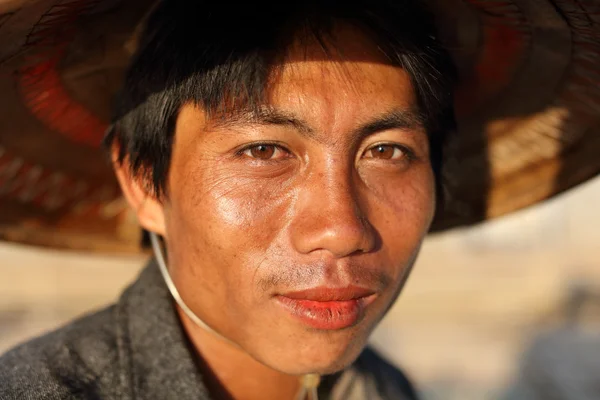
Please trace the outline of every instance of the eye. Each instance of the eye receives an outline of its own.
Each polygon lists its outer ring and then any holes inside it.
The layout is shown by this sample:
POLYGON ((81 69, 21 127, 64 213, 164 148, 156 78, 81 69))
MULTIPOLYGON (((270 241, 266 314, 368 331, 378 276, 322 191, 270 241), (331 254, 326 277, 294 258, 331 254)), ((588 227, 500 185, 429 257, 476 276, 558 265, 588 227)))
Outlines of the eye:
POLYGON ((271 160, 284 158, 288 155, 288 151, 279 146, 272 144, 264 144, 262 143, 253 145, 242 150, 241 154, 245 155, 245 156, 260 160, 271 160))
POLYGON ((404 149, 398 145, 384 144, 379 144, 369 148, 364 152, 363 157, 366 158, 378 159, 387 160, 396 160, 408 156, 408 152, 404 149))

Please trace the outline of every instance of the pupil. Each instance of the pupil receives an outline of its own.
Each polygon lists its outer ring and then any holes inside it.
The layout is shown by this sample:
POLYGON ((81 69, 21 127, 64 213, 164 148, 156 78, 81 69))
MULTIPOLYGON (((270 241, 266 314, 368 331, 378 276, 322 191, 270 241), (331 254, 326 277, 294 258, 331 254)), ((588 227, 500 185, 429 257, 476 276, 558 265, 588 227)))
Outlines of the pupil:
POLYGON ((274 146, 270 145, 257 145, 251 149, 251 153, 254 157, 262 159, 268 159, 272 157, 274 153, 275 149, 274 146))
POLYGON ((372 156, 375 157, 382 159, 390 159, 393 155, 394 151, 393 147, 392 147, 388 145, 379 145, 372 149, 372 156))

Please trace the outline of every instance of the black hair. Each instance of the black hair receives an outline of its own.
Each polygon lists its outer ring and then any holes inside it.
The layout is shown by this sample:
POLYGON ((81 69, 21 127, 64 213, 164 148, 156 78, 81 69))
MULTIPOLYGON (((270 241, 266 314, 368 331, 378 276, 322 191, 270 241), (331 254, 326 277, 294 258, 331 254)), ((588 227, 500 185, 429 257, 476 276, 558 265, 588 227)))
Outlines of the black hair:
POLYGON ((120 163, 127 159, 133 174, 143 173, 155 195, 164 194, 170 161, 175 124, 180 108, 191 101, 210 113, 234 112, 235 108, 260 106, 263 102, 269 79, 276 63, 300 34, 307 34, 326 47, 336 46, 323 40, 330 36, 336 23, 348 24, 364 32, 391 63, 406 69, 416 93, 419 109, 429 136, 431 161, 440 195, 442 151, 447 134, 455 129, 453 106, 454 67, 450 57, 437 38, 434 20, 420 0, 386 0, 338 1, 334 0, 262 1, 231 3, 225 1, 163 0, 154 8, 138 41, 138 47, 126 75, 123 87, 117 98, 112 124, 105 139, 106 147, 118 146, 120 163))

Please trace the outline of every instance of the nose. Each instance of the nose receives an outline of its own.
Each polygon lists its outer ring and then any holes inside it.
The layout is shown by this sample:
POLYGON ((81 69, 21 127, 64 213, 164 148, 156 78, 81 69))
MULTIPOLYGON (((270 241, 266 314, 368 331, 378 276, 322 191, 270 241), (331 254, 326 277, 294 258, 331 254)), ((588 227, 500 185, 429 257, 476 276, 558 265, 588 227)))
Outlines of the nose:
POLYGON ((290 228, 292 243, 297 251, 304 254, 320 251, 329 253, 336 258, 341 258, 356 253, 364 253, 372 251, 376 246, 378 234, 368 220, 366 212, 366 204, 362 204, 358 188, 351 174, 338 168, 314 174, 305 181, 299 191, 290 228))

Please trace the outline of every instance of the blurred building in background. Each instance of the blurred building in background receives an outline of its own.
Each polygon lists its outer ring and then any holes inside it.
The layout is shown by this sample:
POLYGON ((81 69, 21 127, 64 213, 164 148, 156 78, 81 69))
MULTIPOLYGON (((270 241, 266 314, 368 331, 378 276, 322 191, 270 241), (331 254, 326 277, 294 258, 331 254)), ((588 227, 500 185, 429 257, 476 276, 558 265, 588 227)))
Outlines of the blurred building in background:
MULTIPOLYGON (((598 178, 546 203, 479 226, 449 232, 428 238, 412 275, 400 299, 374 334, 372 343, 393 362, 405 369, 419 387, 424 399, 498 400, 600 399, 600 229, 600 180, 598 178)), ((44 250, 2 243, 0 247, 0 352, 32 336, 45 332, 83 313, 113 301, 128 282, 132 281, 146 260, 140 257, 104 257, 44 250)))

